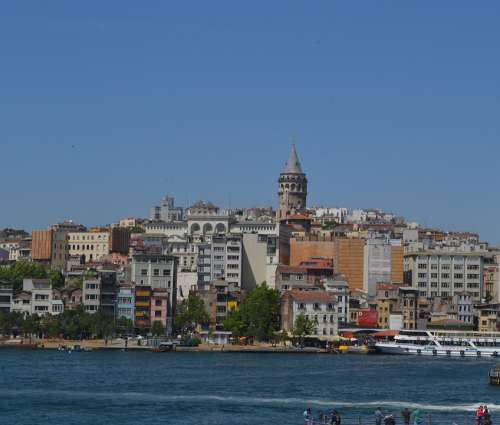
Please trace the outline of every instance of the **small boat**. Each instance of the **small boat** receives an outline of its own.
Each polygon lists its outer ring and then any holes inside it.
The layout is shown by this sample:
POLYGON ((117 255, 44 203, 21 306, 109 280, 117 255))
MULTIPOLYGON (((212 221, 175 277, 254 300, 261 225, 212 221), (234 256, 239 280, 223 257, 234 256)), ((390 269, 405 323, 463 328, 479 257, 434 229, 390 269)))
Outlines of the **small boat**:
POLYGON ((155 348, 151 351, 156 352, 169 352, 176 351, 176 344, 173 342, 169 342, 163 342, 158 345, 159 346, 155 348))
POLYGON ((500 385, 500 362, 496 367, 490 370, 489 375, 489 381, 491 385, 500 385))

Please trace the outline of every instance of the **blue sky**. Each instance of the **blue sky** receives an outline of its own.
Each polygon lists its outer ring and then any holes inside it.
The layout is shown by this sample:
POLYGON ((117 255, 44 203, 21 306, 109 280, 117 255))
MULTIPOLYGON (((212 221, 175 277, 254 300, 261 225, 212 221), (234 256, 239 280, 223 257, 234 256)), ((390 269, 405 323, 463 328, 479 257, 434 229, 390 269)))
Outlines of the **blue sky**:
POLYGON ((89 225, 112 222, 123 216, 141 216, 166 193, 174 195, 182 206, 202 197, 223 206, 276 205, 276 181, 294 138, 310 184, 309 203, 349 207, 380 207, 425 224, 450 229, 479 231, 484 239, 500 244, 500 170, 500 54, 500 4, 496 1, 300 1, 237 1, 144 2, 122 1, 30 1, 3 3, 0 15, 0 225, 31 229, 69 218, 89 225))

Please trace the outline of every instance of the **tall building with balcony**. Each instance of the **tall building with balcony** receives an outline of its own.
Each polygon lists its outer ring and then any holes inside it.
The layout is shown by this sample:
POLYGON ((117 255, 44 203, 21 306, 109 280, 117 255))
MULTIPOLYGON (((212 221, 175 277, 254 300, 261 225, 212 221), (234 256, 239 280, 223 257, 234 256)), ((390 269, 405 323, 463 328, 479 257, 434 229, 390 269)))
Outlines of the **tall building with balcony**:
POLYGON ((206 285, 215 280, 219 280, 223 279, 235 287, 241 287, 242 269, 242 239, 241 235, 221 235, 213 236, 210 242, 198 244, 198 284, 201 286, 206 285))
POLYGON ((484 289, 483 281, 484 259, 490 255, 487 250, 478 245, 464 245, 460 247, 440 247, 425 249, 409 247, 405 253, 404 266, 406 283, 418 290, 420 295, 428 298, 441 297, 452 297, 457 293, 467 292, 471 294, 474 303, 481 303, 484 289))
POLYGON ((132 282, 136 287, 136 322, 139 318, 139 325, 147 327, 151 325, 151 298, 155 290, 165 290, 168 294, 168 301, 166 307, 168 314, 168 318, 166 322, 167 330, 167 335, 172 333, 175 315, 177 292, 177 277, 178 259, 174 256, 158 254, 137 254, 132 256, 131 270, 132 282), (148 301, 148 306, 145 305, 148 301))
POLYGON ((116 306, 118 290, 116 271, 112 270, 99 270, 99 271, 87 273, 83 280, 82 296, 83 306, 86 311, 92 314, 101 311, 106 314, 115 316, 116 310, 116 306))
POLYGON ((135 294, 134 287, 128 284, 124 284, 119 287, 118 291, 117 300, 117 318, 124 318, 132 321, 133 323, 135 320, 135 294))
POLYGON ((150 328, 151 324, 151 303, 152 287, 144 285, 135 286, 135 291, 134 296, 135 304, 134 308, 135 314, 135 326, 140 327, 146 328, 150 328))

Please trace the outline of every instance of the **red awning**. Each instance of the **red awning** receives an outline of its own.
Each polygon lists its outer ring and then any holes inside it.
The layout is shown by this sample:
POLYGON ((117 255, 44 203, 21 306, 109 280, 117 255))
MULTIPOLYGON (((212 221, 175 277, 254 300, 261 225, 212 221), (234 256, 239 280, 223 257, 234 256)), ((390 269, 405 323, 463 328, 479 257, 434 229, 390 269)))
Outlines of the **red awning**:
POLYGON ((371 336, 375 338, 393 337, 399 334, 399 331, 397 330, 385 330, 372 334, 371 336))

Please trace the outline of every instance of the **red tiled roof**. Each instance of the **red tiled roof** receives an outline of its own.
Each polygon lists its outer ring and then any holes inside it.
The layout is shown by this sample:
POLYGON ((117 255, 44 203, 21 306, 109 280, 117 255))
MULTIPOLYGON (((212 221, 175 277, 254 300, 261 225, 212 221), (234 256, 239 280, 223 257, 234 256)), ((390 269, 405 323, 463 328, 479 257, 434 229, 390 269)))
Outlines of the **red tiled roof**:
POLYGON ((278 265, 277 271, 280 273, 306 273, 307 271, 308 270, 304 267, 298 266, 292 266, 280 265, 279 267, 278 265))
POLYGON ((336 302, 334 298, 330 293, 323 291, 298 291, 294 290, 289 293, 295 301, 304 302, 316 302, 331 303, 336 302))

